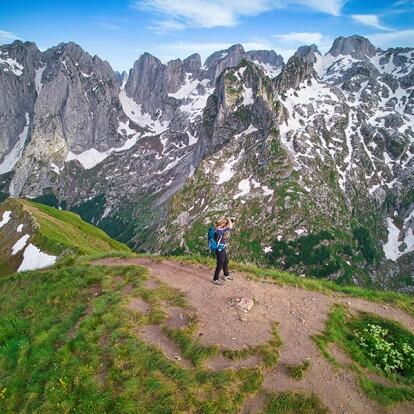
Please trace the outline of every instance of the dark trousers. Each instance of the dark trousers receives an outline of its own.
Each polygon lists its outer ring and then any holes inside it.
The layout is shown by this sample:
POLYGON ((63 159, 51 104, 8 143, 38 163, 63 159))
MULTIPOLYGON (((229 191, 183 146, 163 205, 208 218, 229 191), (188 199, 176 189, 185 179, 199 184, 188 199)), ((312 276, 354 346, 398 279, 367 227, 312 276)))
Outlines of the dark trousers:
POLYGON ((218 280, 220 271, 223 269, 224 274, 225 276, 229 276, 228 263, 229 262, 227 253, 226 249, 221 250, 223 251, 218 251, 217 249, 216 253, 217 263, 214 275, 214 280, 218 280))

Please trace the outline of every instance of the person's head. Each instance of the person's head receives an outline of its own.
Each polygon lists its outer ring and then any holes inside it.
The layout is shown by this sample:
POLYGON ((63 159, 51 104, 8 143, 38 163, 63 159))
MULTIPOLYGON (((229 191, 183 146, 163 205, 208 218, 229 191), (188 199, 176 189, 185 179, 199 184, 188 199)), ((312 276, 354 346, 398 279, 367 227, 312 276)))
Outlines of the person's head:
POLYGON ((227 220, 226 218, 223 218, 219 219, 216 223, 216 227, 218 228, 222 228, 227 226, 227 220))

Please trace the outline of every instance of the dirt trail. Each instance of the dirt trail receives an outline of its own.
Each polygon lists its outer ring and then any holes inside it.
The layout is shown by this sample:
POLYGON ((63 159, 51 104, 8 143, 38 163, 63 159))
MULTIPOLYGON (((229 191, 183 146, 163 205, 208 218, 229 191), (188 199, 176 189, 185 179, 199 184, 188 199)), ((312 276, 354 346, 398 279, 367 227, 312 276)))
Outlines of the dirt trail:
POLYGON ((386 409, 368 399, 357 384, 353 373, 344 369, 335 369, 321 354, 311 337, 323 331, 327 316, 332 305, 336 303, 346 304, 351 310, 361 310, 374 313, 398 321, 414 333, 414 319, 402 310, 360 299, 330 296, 293 287, 276 285, 248 279, 241 274, 234 274, 235 280, 227 282, 224 286, 214 286, 211 281, 211 271, 208 267, 200 265, 185 265, 171 261, 153 261, 147 258, 119 259, 101 259, 94 263, 106 265, 141 265, 149 269, 150 275, 184 292, 198 313, 199 323, 198 339, 205 344, 216 344, 223 348, 240 349, 246 346, 262 344, 270 339, 272 323, 279 322, 279 332, 282 342, 279 361, 277 365, 265 371, 264 390, 273 392, 289 390, 315 392, 333 413, 389 413, 414 412, 414 404, 408 404, 386 409), (298 381, 291 378, 287 373, 286 365, 302 363, 308 357, 312 365, 302 380, 298 381), (229 300, 237 297, 253 297, 256 305, 245 315, 229 304, 229 300))

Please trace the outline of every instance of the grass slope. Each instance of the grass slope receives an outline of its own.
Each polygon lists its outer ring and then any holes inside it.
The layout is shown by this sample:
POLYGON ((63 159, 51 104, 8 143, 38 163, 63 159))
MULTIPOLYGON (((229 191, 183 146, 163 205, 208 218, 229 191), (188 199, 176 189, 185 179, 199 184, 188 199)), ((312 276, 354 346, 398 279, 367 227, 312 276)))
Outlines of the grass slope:
POLYGON ((22 260, 23 250, 12 257, 11 248, 18 239, 24 234, 30 234, 30 242, 48 254, 59 255, 63 253, 70 253, 78 255, 106 254, 110 252, 125 253, 132 252, 127 246, 109 237, 106 233, 81 219, 77 214, 30 201, 19 199, 8 199, 0 205, 0 218, 4 211, 12 211, 11 221, 0 229, 0 275, 9 274, 17 269, 22 260), (23 232, 17 234, 16 229, 19 224, 24 224, 23 232))

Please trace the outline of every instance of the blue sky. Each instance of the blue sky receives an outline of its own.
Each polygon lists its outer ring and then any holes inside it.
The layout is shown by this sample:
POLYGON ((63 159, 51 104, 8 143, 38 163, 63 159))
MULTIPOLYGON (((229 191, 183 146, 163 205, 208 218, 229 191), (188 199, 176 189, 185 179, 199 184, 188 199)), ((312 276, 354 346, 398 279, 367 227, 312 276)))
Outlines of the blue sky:
POLYGON ((73 41, 79 44, 87 51, 108 60, 116 70, 128 70, 141 53, 147 51, 165 61, 178 57, 183 58, 194 52, 199 52, 204 60, 213 51, 225 48, 234 43, 242 43, 246 49, 274 49, 287 59, 300 45, 316 43, 322 52, 326 52, 335 37, 359 34, 366 36, 378 47, 409 46, 414 47, 414 0, 221 0, 74 0, 68 1, 34 0, 0 0, 0 43, 9 43, 16 39, 35 41, 41 50, 62 42, 73 41))

